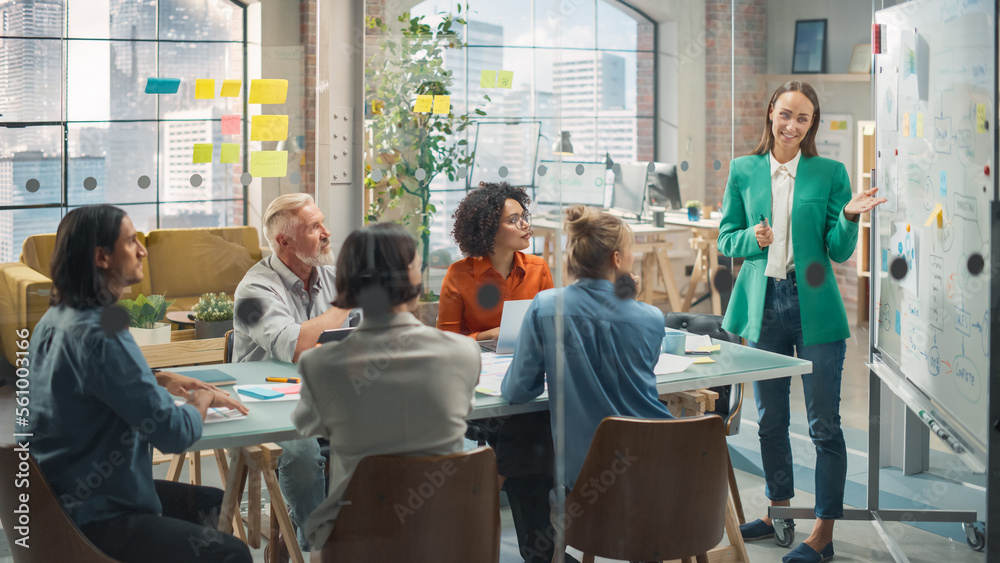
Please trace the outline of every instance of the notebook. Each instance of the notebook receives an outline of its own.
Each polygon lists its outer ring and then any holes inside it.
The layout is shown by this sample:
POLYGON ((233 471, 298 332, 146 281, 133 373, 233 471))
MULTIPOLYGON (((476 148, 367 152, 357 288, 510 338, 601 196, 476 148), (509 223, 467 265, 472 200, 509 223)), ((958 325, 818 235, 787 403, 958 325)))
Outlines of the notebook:
POLYGON ((192 371, 183 374, 191 377, 206 383, 217 386, 234 385, 236 382, 236 378, 218 369, 208 369, 204 370, 192 371))

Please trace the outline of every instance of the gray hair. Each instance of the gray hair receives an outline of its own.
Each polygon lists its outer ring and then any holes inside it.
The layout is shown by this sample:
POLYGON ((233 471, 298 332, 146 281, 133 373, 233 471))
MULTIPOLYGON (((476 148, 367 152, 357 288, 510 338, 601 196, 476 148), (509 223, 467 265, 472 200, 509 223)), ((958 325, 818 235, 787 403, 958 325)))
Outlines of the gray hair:
POLYGON ((297 226, 296 212, 304 206, 315 203, 311 195, 304 193, 289 193, 277 197, 270 203, 263 216, 262 223, 265 238, 272 252, 277 253, 276 235, 281 234, 291 237, 293 229, 297 226))

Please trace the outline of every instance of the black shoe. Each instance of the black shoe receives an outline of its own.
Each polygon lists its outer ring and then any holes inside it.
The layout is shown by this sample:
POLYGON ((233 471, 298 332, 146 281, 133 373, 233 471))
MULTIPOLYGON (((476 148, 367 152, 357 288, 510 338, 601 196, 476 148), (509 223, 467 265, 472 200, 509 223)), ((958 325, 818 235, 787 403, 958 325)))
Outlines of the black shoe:
POLYGON ((756 520, 740 525, 740 529, 741 535, 744 541, 754 541, 773 537, 775 533, 774 527, 769 523, 761 519, 756 520))

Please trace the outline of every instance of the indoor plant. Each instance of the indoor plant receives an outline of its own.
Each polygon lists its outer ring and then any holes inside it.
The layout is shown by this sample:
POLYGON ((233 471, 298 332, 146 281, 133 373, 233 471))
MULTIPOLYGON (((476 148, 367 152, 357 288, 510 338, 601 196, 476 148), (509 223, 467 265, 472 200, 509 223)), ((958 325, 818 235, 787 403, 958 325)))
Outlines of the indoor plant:
POLYGON ((700 219, 702 207, 702 203, 698 200, 689 200, 684 204, 688 211, 688 216, 689 220, 693 221, 697 221, 700 219))
POLYGON ((193 307, 195 322, 195 338, 198 339, 223 337, 228 331, 233 329, 233 301, 224 293, 204 293, 193 307))
POLYGON ((162 344, 170 342, 170 324, 161 322, 168 308, 174 301, 166 301, 164 295, 151 295, 147 297, 140 293, 135 300, 127 299, 120 300, 119 304, 128 312, 130 320, 129 330, 138 345, 162 344))

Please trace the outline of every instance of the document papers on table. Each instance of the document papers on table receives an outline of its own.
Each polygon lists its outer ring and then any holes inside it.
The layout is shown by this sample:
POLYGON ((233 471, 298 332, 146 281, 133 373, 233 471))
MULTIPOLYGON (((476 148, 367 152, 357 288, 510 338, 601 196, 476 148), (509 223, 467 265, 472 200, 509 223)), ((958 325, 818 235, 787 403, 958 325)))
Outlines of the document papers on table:
POLYGON ((501 396, 501 384, 508 368, 512 360, 512 354, 498 354, 490 352, 483 352, 481 355, 481 370, 479 382, 475 389, 477 392, 489 395, 497 396, 501 396))
MULTIPOLYGON (((206 416, 204 423, 214 423, 235 420, 247 419, 247 415, 241 413, 234 408, 221 408, 209 407, 206 416)), ((175 404, 179 406, 187 403, 185 399, 175 397, 175 404)))
POLYGON ((662 353, 654 369, 654 375, 665 375, 683 372, 695 362, 695 358, 662 353))
POLYGON ((685 353, 691 353, 698 352, 705 353, 705 351, 699 349, 703 347, 712 347, 712 342, 711 337, 707 335, 700 335, 688 333, 685 340, 685 353))

